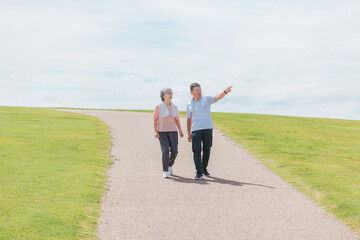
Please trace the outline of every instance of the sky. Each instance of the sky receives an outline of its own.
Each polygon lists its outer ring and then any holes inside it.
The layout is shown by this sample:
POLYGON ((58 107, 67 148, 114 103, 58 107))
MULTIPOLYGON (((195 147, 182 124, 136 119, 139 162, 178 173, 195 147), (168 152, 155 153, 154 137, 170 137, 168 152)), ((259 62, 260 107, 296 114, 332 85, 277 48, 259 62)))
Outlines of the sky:
POLYGON ((131 0, 127 1, 95 0, 62 1, 46 0, 21 1, 17 0, 0 0, 0 106, 103 108, 101 109, 153 109, 160 101, 160 89, 171 87, 174 93, 173 102, 183 111, 191 99, 189 87, 192 82, 201 83, 203 95, 215 96, 229 86, 233 86, 232 92, 211 107, 213 112, 231 112, 352 119, 360 120, 360 13, 360 1, 306 0, 302 1, 268 0, 167 0, 131 0))

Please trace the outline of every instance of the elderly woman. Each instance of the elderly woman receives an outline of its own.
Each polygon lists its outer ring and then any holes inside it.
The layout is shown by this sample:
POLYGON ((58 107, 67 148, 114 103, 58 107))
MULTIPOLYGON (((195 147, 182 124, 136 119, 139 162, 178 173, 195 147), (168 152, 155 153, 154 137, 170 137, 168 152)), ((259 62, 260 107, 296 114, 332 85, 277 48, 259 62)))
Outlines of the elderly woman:
POLYGON ((154 123, 155 137, 159 139, 162 153, 162 157, 163 177, 168 179, 169 175, 174 173, 172 167, 178 152, 178 129, 181 138, 184 136, 179 119, 180 117, 178 109, 171 101, 173 96, 172 90, 169 88, 165 88, 161 90, 160 95, 162 102, 158 105, 156 107, 153 114, 154 123))

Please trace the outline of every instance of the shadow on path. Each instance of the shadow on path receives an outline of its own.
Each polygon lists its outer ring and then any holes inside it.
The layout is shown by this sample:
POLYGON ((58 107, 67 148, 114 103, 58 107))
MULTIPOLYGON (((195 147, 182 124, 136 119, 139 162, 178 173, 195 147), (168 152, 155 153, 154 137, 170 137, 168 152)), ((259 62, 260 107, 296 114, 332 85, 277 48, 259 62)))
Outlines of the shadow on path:
POLYGON ((172 175, 168 178, 170 179, 177 182, 186 183, 199 184, 203 185, 207 185, 211 183, 228 184, 233 186, 237 186, 250 185, 255 186, 268 188, 272 188, 274 189, 275 187, 264 185, 252 183, 240 182, 232 180, 224 179, 216 177, 205 177, 201 180, 195 180, 192 178, 187 178, 180 176, 176 175, 172 175))

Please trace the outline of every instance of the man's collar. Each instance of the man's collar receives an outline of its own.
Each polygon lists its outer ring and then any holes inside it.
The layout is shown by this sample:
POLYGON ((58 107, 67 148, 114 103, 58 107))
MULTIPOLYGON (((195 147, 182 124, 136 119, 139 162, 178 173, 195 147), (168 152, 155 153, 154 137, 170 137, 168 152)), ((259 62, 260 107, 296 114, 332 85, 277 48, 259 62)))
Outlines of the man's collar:
POLYGON ((197 102, 201 100, 203 98, 202 94, 199 99, 196 101, 193 96, 192 100, 193 102, 197 102))
POLYGON ((190 103, 192 106, 194 102, 200 102, 202 107, 204 107, 206 105, 206 101, 203 96, 202 94, 198 101, 195 101, 194 98, 192 98, 190 103))

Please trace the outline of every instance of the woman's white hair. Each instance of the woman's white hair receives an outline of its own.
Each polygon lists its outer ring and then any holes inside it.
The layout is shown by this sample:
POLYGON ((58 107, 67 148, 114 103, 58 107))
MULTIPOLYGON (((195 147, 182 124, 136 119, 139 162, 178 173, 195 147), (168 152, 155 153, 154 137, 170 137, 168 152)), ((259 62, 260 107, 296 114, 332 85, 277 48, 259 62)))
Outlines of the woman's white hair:
POLYGON ((160 92, 161 101, 164 101, 164 96, 166 92, 166 91, 170 90, 172 93, 172 89, 170 88, 163 88, 160 92))

